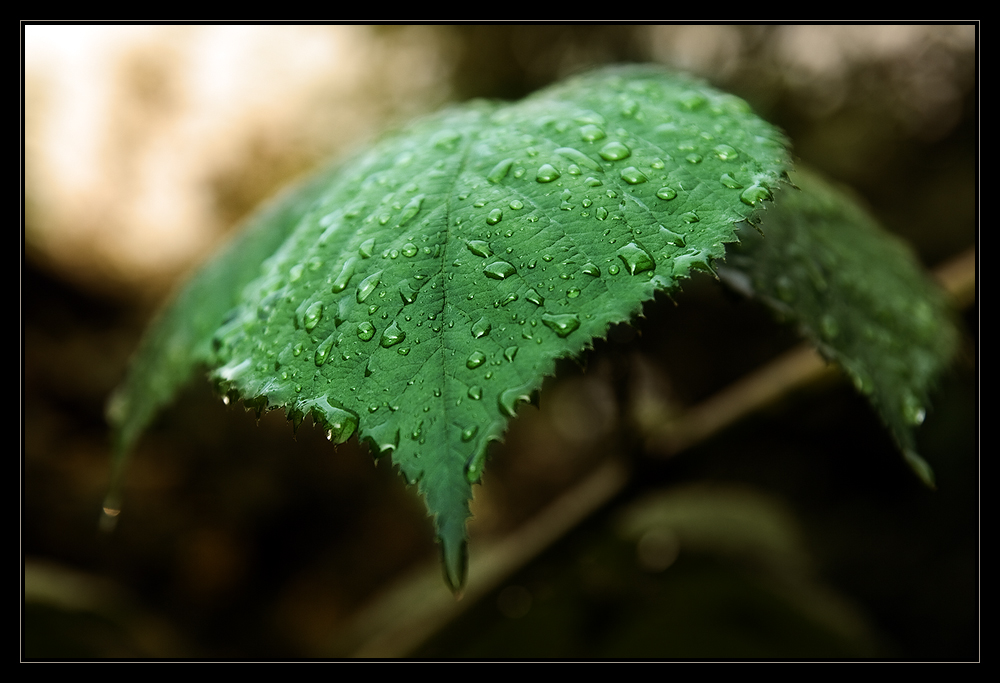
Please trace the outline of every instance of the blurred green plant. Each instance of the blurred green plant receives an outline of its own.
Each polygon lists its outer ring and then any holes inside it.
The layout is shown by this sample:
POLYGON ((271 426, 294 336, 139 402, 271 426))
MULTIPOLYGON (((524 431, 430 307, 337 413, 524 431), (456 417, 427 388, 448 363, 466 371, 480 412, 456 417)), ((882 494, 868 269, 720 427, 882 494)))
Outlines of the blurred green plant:
POLYGON ((389 454, 409 483, 418 486, 435 521, 448 584, 457 592, 465 584, 468 502, 481 476, 488 444, 501 438, 519 403, 531 400, 559 358, 578 356, 614 324, 634 319, 657 290, 675 294, 693 269, 716 273, 715 262, 728 257, 723 279, 796 323, 828 359, 841 365, 879 412, 912 468, 931 486, 933 473, 913 448, 912 428, 923 421, 931 385, 954 353, 958 337, 941 294, 929 284, 909 250, 881 231, 849 195, 808 172, 793 176, 787 142, 781 132, 753 114, 746 102, 694 80, 649 67, 622 67, 582 75, 511 105, 477 101, 416 123, 365 153, 319 173, 252 218, 240 238, 189 283, 148 331, 125 381, 109 402, 108 415, 114 430, 115 474, 105 509, 110 521, 118 514, 124 462, 140 433, 199 366, 206 366, 225 400, 239 399, 258 412, 282 407, 296 429, 308 414, 339 444, 357 433, 378 455, 389 454))

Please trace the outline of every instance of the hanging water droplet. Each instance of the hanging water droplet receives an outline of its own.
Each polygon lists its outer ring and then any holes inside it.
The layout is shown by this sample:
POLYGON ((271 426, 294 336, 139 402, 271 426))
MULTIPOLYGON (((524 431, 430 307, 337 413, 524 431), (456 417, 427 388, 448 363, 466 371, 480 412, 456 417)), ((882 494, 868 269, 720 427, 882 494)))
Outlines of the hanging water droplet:
POLYGON ((490 210, 486 220, 487 224, 491 225, 495 225, 501 221, 503 215, 501 210, 497 208, 490 210))
POLYGON ((620 175, 622 179, 629 184, 634 185, 647 182, 648 178, 640 171, 636 168, 631 166, 621 170, 620 175))
POLYGON ((403 341, 405 338, 405 332, 399 329, 395 321, 391 325, 384 330, 380 340, 380 345, 385 348, 388 348, 403 341))
POLYGON ((477 385, 472 385, 468 390, 468 397, 474 400, 480 400, 482 396, 482 391, 481 387, 477 385))
POLYGON ((515 267, 511 264, 505 261, 497 261, 485 267, 483 273, 488 277, 497 280, 502 280, 516 273, 515 267))
POLYGON ((357 257, 353 257, 348 259, 335 279, 331 289, 333 293, 339 293, 345 289, 353 275, 358 261, 357 257))
POLYGON ((498 405, 502 413, 512 418, 516 416, 516 410, 517 404, 530 402, 530 393, 534 387, 533 382, 529 381, 523 385, 505 390, 498 397, 498 405))
POLYGON ((631 155, 631 149, 624 144, 618 141, 613 141, 608 143, 599 151, 599 155, 604 159, 610 161, 615 161, 627 158, 631 155))
POLYGON ((374 337, 376 330, 372 323, 365 321, 359 323, 357 327, 357 337, 363 341, 369 341, 374 337))
POLYGON ((513 158, 509 158, 501 161, 496 164, 487 176, 488 181, 495 184, 500 183, 506 176, 510 170, 514 162, 513 158))
POLYGON ((763 201, 771 199, 771 192, 765 187, 758 184, 753 184, 742 192, 740 196, 741 201, 747 205, 754 206, 763 201))
POLYGON ((306 310, 303 316, 303 326, 306 331, 312 331, 318 324, 322 318, 323 310, 323 304, 319 300, 311 304, 306 310))
POLYGON ((480 338, 489 334, 492 328, 490 323, 486 317, 482 317, 471 326, 471 333, 474 338, 480 338))
POLYGON ((361 304, 368 298, 378 285, 383 271, 379 270, 365 278, 358 286, 356 294, 357 303, 361 304))
POLYGON ((644 249, 633 241, 617 250, 616 254, 623 262, 631 275, 646 271, 655 269, 655 262, 652 256, 644 249))
POLYGON ((540 183, 546 183, 551 182, 559 178, 561 174, 559 172, 556 168, 549 164, 543 164, 538 170, 536 174, 536 180, 540 183))
POLYGON ((926 411, 917 398, 911 394, 906 394, 903 399, 903 416, 908 425, 914 426, 918 426, 922 424, 926 417, 926 411))
POLYGON ((542 315, 542 322, 556 333, 559 337, 564 338, 580 327, 579 317, 575 314, 549 314, 547 313, 542 315))
POLYGON ((370 238, 361 243, 359 249, 359 253, 362 258, 366 259, 371 257, 375 252, 375 238, 370 238))
POLYGON ((486 454, 484 449, 470 457, 465 467, 465 476, 467 481, 471 484, 475 484, 479 482, 482 476, 483 466, 486 454))

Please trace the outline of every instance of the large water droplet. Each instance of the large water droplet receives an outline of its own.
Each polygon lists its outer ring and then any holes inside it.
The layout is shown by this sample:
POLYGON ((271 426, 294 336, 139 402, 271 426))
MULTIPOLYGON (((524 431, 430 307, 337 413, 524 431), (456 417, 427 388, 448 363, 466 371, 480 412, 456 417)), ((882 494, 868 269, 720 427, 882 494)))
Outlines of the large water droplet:
POLYGON ((339 293, 345 289, 354 273, 358 260, 355 256, 347 260, 343 266, 340 272, 335 279, 332 288, 332 293, 339 293))
POLYGON ((306 331, 312 331, 318 324, 322 318, 323 310, 323 304, 319 300, 311 304, 306 310, 303 316, 303 326, 306 331))
POLYGON ((492 255, 488 242, 481 240, 471 240, 466 243, 467 247, 472 253, 484 258, 492 255))
POLYGON ((383 271, 379 270, 365 278, 358 286, 356 294, 357 303, 362 303, 368 298, 378 285, 383 271))
POLYGON ((507 347, 504 351, 504 356, 508 361, 513 362, 516 356, 519 347, 515 346, 510 346, 512 347, 507 347))
POLYGON ((634 185, 647 182, 648 178, 638 169, 630 166, 621 170, 620 175, 623 180, 628 183, 634 185))
POLYGON ((720 176, 720 183, 726 187, 732 189, 738 189, 743 188, 743 185, 740 183, 732 176, 728 173, 725 173, 720 176))
POLYGON ((421 194, 412 198, 404 207, 398 223, 398 228, 403 226, 419 213, 425 195, 421 194))
POLYGON ((656 192, 656 196, 661 199, 667 201, 674 199, 677 195, 677 192, 671 188, 666 186, 661 188, 656 192))
POLYGON ((402 302, 406 305, 414 303, 417 296, 417 290, 410 284, 409 280, 405 279, 399 284, 399 291, 401 296, 402 302))
POLYGON ((537 292, 534 288, 530 288, 525 295, 526 300, 538 306, 543 305, 544 301, 544 297, 537 292))
POLYGON ((357 327, 357 337, 363 341, 369 341, 373 338, 376 330, 371 322, 365 321, 359 323, 357 327))
POLYGON ((739 155, 737 151, 731 146, 724 144, 718 144, 713 150, 714 153, 719 159, 724 161, 736 159, 739 155))
POLYGON ((513 158, 509 158, 501 161, 496 164, 487 176, 489 182, 496 184, 501 182, 507 175, 514 162, 513 158))
POLYGON ((375 252, 375 238, 370 238, 361 243, 359 249, 359 253, 362 258, 366 259, 371 257, 375 252))
POLYGON ((575 314, 549 314, 547 313, 542 315, 542 322, 556 333, 560 337, 564 338, 580 327, 579 317, 575 314))
POLYGON ((482 317, 471 326, 471 333, 474 338, 480 338, 489 334, 492 328, 489 321, 486 317, 482 317))
POLYGON ((478 351, 474 351, 467 359, 466 364, 469 369, 474 369, 482 365, 486 361, 486 356, 482 352, 478 351))
POLYGON ((585 274, 594 277, 599 277, 601 273, 599 267, 596 265, 589 262, 583 266, 582 271, 585 274))
POLYGON ((574 148, 566 147, 560 147, 554 151, 572 162, 580 166, 596 171, 601 171, 603 170, 600 164, 582 152, 574 148))
POLYGON ((411 257, 415 256, 418 252, 418 248, 414 244, 410 243, 406 243, 403 247, 401 251, 402 254, 407 257, 411 257))
POLYGON ((516 416, 516 410, 517 404, 531 402, 530 393, 533 388, 533 382, 529 381, 523 385, 506 390, 500 393, 498 397, 498 405, 502 413, 512 418, 516 416))
POLYGON ((747 205, 754 206, 763 201, 771 199, 771 192, 765 187, 755 183, 743 191, 740 196, 741 201, 747 205))
POLYGON ((646 271, 655 269, 655 262, 652 256, 644 249, 633 241, 617 250, 616 254, 623 262, 631 275, 646 271))
POLYGON ((333 405, 327 397, 321 397, 304 404, 303 408, 307 410, 311 409, 315 419, 326 427, 328 440, 336 444, 344 443, 351 437, 358 427, 358 416, 342 407, 333 405))
POLYGON ((501 222, 503 215, 501 210, 497 208, 490 210, 486 220, 487 224, 491 225, 495 225, 500 222, 501 222))
POLYGON ((335 332, 330 335, 318 346, 314 356, 314 362, 317 367, 322 366, 328 359, 332 353, 332 350, 335 344, 337 333, 335 332))
POLYGON ((538 170, 536 176, 536 180, 541 183, 546 183, 551 182, 559 178, 561 174, 559 172, 556 168, 549 164, 543 164, 538 170))
POLYGON ((481 387, 477 385, 472 385, 468 390, 468 398, 475 400, 480 400, 482 396, 482 391, 481 387))
POLYGON ((605 131, 598 126, 593 124, 588 124, 580 127, 580 135, 582 140, 589 142, 593 142, 602 139, 606 137, 605 131))
POLYGON ((483 273, 491 279, 502 280, 516 273, 515 267, 511 264, 505 261, 497 261, 485 267, 483 273))
POLYGON ((612 141, 603 146, 599 152, 600 156, 606 160, 611 161, 615 161, 627 158, 631 155, 631 151, 629 147, 618 141, 612 141))
POLYGON ((395 321, 389 327, 384 330, 380 340, 380 345, 385 348, 390 347, 401 342, 405 339, 405 332, 399 329, 395 321))

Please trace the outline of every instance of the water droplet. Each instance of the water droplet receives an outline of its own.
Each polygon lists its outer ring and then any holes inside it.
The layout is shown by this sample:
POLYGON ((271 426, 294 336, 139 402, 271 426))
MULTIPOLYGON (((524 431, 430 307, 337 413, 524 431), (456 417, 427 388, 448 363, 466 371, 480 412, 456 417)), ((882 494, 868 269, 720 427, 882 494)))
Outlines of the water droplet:
POLYGON ((509 293, 504 299, 500 301, 500 306, 505 306, 517 300, 519 296, 515 293, 509 293))
POLYGON ((363 341, 370 341, 374 336, 376 331, 374 326, 369 321, 363 321, 357 325, 357 337, 363 341))
POLYGON ((293 349, 293 356, 297 357, 301 354, 304 349, 304 347, 302 343, 297 343, 293 349))
POLYGON ((398 222, 397 227, 402 227, 418 214, 421 208, 425 195, 421 194, 414 197, 403 207, 403 211, 398 222))
POLYGON ((533 388, 533 382, 529 381, 523 385, 506 390, 501 393, 498 398, 498 405, 502 413, 512 418, 516 416, 516 410, 517 404, 531 402, 530 393, 533 388))
POLYGON ((595 211, 595 217, 599 220, 604 221, 608 216, 608 212, 606 208, 602 207, 598 207, 595 211))
POLYGON ((487 177, 488 181, 495 184, 499 183, 506 177, 514 162, 513 158, 508 158, 497 163, 490 172, 487 177))
MULTIPOLYGON (((400 355, 405 356, 410 352, 410 348, 408 347, 401 347, 397 349, 397 353, 400 355)), ((418 342, 419 344, 419 339, 418 342)))
POLYGON ((556 333, 560 337, 565 338, 580 326, 579 317, 575 314, 549 314, 547 313, 542 315, 542 322, 556 333))
POLYGON ((301 277, 303 273, 304 269, 304 264, 296 264, 290 269, 289 274, 289 281, 294 282, 298 281, 301 277))
POLYGON ((315 419, 326 427, 328 440, 336 444, 344 443, 351 437, 358 427, 358 417, 353 413, 339 406, 333 405, 327 397, 321 397, 306 404, 307 408, 312 410, 315 419))
POLYGON ((623 262, 631 275, 646 271, 655 269, 655 262, 652 256, 644 249, 634 242, 630 242, 617 250, 616 254, 623 262))
POLYGON ((335 344, 335 339, 338 335, 335 331, 325 339, 317 348, 314 357, 314 362, 317 367, 322 366, 328 359, 332 353, 332 350, 335 344))
POLYGON ((467 481, 471 484, 475 484, 480 481, 486 454, 485 450, 481 450, 469 458, 465 467, 465 474, 467 481))
POLYGON ((903 399, 903 416, 906 422, 912 426, 918 426, 922 424, 926 417, 926 411, 917 398, 911 394, 906 394, 903 399))
POLYGON ((391 325, 384 330, 380 340, 380 345, 385 348, 388 348, 403 341, 405 338, 405 332, 399 329, 395 321, 391 325))
POLYGON ((679 97, 679 102, 683 108, 693 111, 700 108, 705 105, 707 101, 705 97, 699 93, 694 91, 687 91, 679 97))
MULTIPOLYGON (((601 171, 603 170, 600 164, 582 152, 574 148, 568 147, 560 147, 555 150, 555 153, 559 154, 568 160, 582 167, 595 171, 601 171)), ((577 175, 581 171, 577 168, 577 175)))
POLYGON ((490 323, 486 317, 482 317, 471 326, 471 333, 474 338, 480 338, 489 334, 492 328, 490 323))
POLYGON ((381 275, 383 271, 379 270, 365 278, 358 286, 356 294, 357 303, 363 303, 371 294, 379 284, 381 275))
POLYGON ((322 318, 323 310, 323 306, 322 302, 318 301, 312 303, 306 310, 303 317, 303 326, 306 331, 312 331, 318 324, 322 318))
POLYGON ((549 164, 544 164, 537 170, 536 179, 539 183, 546 183, 551 182, 559 178, 561 175, 558 170, 549 164))
POLYGON ((622 105, 621 114, 626 117, 634 117, 639 110, 640 106, 638 102, 632 99, 627 99, 622 105))
POLYGON ((601 273, 599 267, 592 263, 588 263, 583 266, 582 271, 585 274, 594 277, 599 277, 601 273))
POLYGON ((497 208, 490 210, 486 220, 487 224, 491 225, 495 225, 501 221, 503 215, 501 210, 497 208))
POLYGON ((634 185, 647 182, 648 178, 640 171, 636 168, 631 166, 621 170, 620 174, 622 179, 628 183, 634 185))
POLYGON ((665 238, 668 243, 677 246, 682 247, 687 244, 683 235, 674 232, 661 225, 659 231, 660 235, 665 238))
POLYGON ((461 437, 463 442, 469 442, 474 438, 478 431, 478 426, 474 425, 463 430, 461 437))
POLYGON ((417 290, 413 288, 408 279, 404 279, 399 286, 399 291, 401 296, 402 302, 406 305, 414 303, 417 296, 417 290))
POLYGON ((599 152, 600 156, 604 159, 610 161, 615 161, 627 158, 631 155, 631 149, 622 143, 617 141, 613 141, 606 144, 599 152))
POLYGON ((502 280, 516 273, 515 267, 511 264, 505 261, 497 261, 485 267, 483 271, 486 276, 492 279, 498 280, 502 280))
POLYGON ((359 249, 359 253, 361 257, 365 259, 369 258, 374 254, 375 248, 375 239, 371 238, 366 240, 360 245, 359 249))
POLYGON ((680 218, 687 223, 695 223, 700 221, 699 215, 692 211, 681 214, 680 218))
POLYGON ((486 356, 482 352, 478 351, 474 351, 469 357, 466 362, 466 366, 470 369, 474 369, 482 365, 486 361, 486 356))
POLYGON ((572 299, 579 297, 581 293, 581 289, 575 288, 568 289, 566 293, 567 298, 572 299))
POLYGON ((543 305, 544 301, 544 297, 539 294, 534 288, 530 288, 525 295, 526 300, 538 306, 543 305))
POLYGON ((353 257, 348 259, 335 279, 332 288, 332 293, 339 293, 345 289, 354 273, 358 259, 353 257))
POLYGON ((515 358, 518 351, 519 347, 515 346, 510 346, 512 347, 507 347, 504 351, 504 356, 508 361, 512 362, 515 358))
POLYGON ((593 142, 602 139, 606 137, 605 131, 598 126, 593 124, 588 124, 581 127, 580 130, 581 139, 588 142, 593 142))
POLYGON ((515 199, 510 201, 509 206, 511 209, 518 210, 522 209, 524 205, 520 200, 515 199))
POLYGON ((741 201, 747 205, 754 206, 763 201, 771 199, 771 192, 765 187, 755 183, 743 191, 740 196, 741 201))
POLYGON ((719 159, 724 161, 736 159, 739 155, 737 151, 731 146, 724 144, 718 144, 713 150, 714 153, 719 159))
POLYGON ((704 159, 701 155, 697 153, 690 153, 685 157, 686 161, 692 164, 699 164, 704 159))
POLYGON ((418 253, 418 249, 413 243, 408 243, 403 246, 401 253, 407 257, 413 257, 418 253))
POLYGON ((732 189, 738 189, 743 188, 743 185, 740 183, 732 176, 728 173, 725 173, 720 176, 720 182, 726 187, 732 189))
POLYGON ((431 142, 434 146, 444 150, 453 150, 462 137, 461 133, 453 130, 446 129, 439 132, 431 138, 431 142))

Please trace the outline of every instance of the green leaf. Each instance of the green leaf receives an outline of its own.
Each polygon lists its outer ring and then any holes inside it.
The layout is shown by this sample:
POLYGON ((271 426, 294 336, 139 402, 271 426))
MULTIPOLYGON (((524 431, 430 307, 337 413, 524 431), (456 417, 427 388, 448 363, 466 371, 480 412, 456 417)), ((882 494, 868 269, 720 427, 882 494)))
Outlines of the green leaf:
POLYGON ((189 287, 151 333, 112 413, 124 449, 198 362, 207 361, 220 390, 259 410, 283 407, 296 427, 310 413, 337 444, 357 433, 380 453, 389 453, 408 482, 418 485, 435 520, 448 582, 456 591, 465 581, 465 529, 472 484, 480 479, 489 442, 501 439, 509 419, 554 370, 557 358, 578 355, 613 324, 633 318, 656 290, 671 290, 694 269, 709 270, 735 236, 735 225, 754 217, 790 167, 784 136, 751 113, 745 102, 688 79, 645 67, 626 67, 580 76, 510 106, 479 101, 424 120, 323 176, 254 224, 261 235, 236 246, 189 287))
POLYGON ((913 429, 924 421, 932 385, 949 364, 957 348, 958 333, 942 291, 927 278, 914 255, 904 244, 884 231, 847 191, 834 187, 815 174, 800 169, 791 177, 800 190, 785 191, 780 201, 766 213, 760 227, 764 237, 746 230, 738 247, 732 248, 723 275, 729 282, 759 298, 780 315, 796 323, 827 359, 843 367, 859 392, 867 396, 886 424, 909 465, 932 488, 933 472, 915 450, 913 429))

